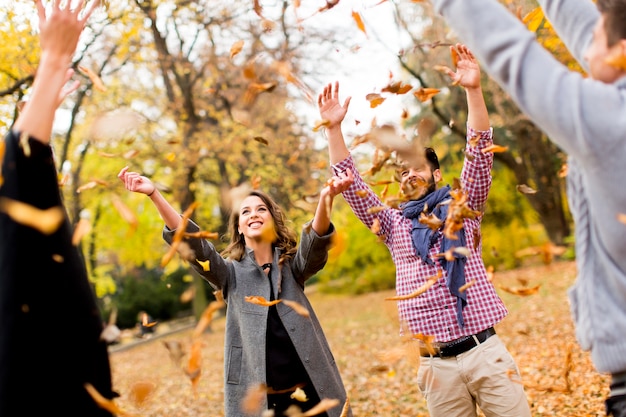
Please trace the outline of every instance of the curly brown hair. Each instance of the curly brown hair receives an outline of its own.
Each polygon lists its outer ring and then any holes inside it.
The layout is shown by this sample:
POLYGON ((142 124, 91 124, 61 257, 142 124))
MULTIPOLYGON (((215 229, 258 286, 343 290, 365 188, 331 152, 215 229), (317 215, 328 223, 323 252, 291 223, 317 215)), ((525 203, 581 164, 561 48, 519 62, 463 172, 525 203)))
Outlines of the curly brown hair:
MULTIPOLYGON (((268 208, 274 223, 277 239, 271 244, 282 251, 279 260, 279 265, 283 265, 287 261, 293 257, 297 250, 297 236, 295 232, 286 225, 287 221, 283 209, 267 194, 258 190, 252 190, 247 193, 246 197, 255 196, 261 199, 268 208)), ((238 231, 238 227, 240 215, 239 210, 233 210, 230 217, 228 227, 228 233, 230 237, 230 242, 226 248, 221 252, 222 256, 238 261, 242 259, 246 248, 244 236, 238 231)))

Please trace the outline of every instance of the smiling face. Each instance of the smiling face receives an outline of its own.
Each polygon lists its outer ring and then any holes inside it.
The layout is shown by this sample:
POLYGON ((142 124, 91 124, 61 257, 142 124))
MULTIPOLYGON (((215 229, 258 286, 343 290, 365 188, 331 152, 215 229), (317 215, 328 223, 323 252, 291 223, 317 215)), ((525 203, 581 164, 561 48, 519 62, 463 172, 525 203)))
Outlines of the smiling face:
POLYGON ((266 241, 271 244, 276 238, 275 226, 272 215, 268 206, 261 198, 255 195, 247 196, 242 202, 239 211, 238 228, 238 232, 242 234, 247 242, 252 241, 266 241))
POLYGON ((425 164, 417 168, 409 167, 405 167, 401 169, 399 173, 400 177, 400 187, 403 194, 411 200, 418 200, 426 196, 436 190, 437 184, 441 179, 441 173, 439 169, 432 170, 429 164, 425 164))

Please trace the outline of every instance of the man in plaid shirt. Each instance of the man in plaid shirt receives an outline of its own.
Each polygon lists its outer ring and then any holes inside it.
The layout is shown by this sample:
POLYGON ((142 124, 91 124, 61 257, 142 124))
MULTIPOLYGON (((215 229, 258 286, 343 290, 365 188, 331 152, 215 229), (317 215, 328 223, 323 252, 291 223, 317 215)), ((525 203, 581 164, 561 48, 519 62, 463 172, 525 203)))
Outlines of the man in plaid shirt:
POLYGON ((350 97, 341 105, 338 99, 339 83, 327 85, 318 99, 320 114, 325 121, 331 164, 336 175, 354 177, 354 183, 342 195, 359 219, 382 237, 390 252, 396 268, 396 288, 400 318, 412 334, 434 336, 433 348, 421 347, 422 358, 418 374, 418 385, 426 399, 431 416, 477 416, 477 404, 486 416, 511 417, 531 416, 516 362, 495 333, 494 326, 506 316, 507 310, 488 278, 481 254, 480 226, 491 183, 493 153, 482 151, 493 144, 492 133, 480 83, 480 68, 471 52, 463 45, 455 45, 459 58, 456 71, 446 70, 454 82, 466 89, 468 109, 466 157, 460 180, 462 191, 436 185, 443 179, 435 150, 426 147, 423 163, 406 163, 399 169, 401 190, 409 200, 398 209, 386 206, 361 177, 346 145, 341 130, 341 124, 347 112, 350 97), (456 200, 464 198, 467 215, 451 220, 447 215, 456 200), (433 227, 420 220, 429 214, 445 222, 433 227), (453 233, 448 228, 453 220, 460 225, 453 233), (383 205, 383 210, 369 210, 383 205))

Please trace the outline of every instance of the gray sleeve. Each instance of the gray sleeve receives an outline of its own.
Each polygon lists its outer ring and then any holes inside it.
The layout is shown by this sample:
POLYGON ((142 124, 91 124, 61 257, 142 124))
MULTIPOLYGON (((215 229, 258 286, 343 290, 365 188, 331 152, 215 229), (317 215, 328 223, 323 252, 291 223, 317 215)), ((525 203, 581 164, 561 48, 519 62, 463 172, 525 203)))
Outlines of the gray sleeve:
MULTIPOLYGON (((535 36, 518 19, 496 0, 432 0, 436 10, 443 15, 449 25, 472 51, 488 74, 501 85, 524 113, 528 116, 566 153, 595 165, 600 164, 604 155, 616 146, 615 134, 624 131, 626 121, 622 121, 626 105, 622 92, 615 86, 592 80, 570 70, 558 61, 536 41, 535 36)), ((582 13, 590 10, 584 1, 564 0, 542 0, 551 14, 563 14, 556 20, 561 21, 572 15, 580 22, 582 13)), ((566 28, 571 32, 571 44, 580 47, 588 40, 570 25, 566 28)))
MULTIPOLYGON (((193 238, 185 238, 182 242, 189 246, 190 252, 184 249, 180 250, 181 256, 185 256, 192 268, 206 280, 216 289, 225 290, 231 273, 228 263, 217 251, 213 244, 205 239, 193 238)), ((172 244, 174 235, 177 230, 172 230, 165 226, 163 230, 163 239, 170 245, 172 244)), ((192 233, 200 231, 200 227, 190 219, 186 228, 186 232, 192 233)))
POLYGON ((328 252, 330 249, 335 231, 334 225, 331 223, 328 232, 320 237, 311 226, 311 221, 304 225, 297 253, 292 260, 291 265, 294 277, 298 282, 302 284, 325 266, 328 259, 328 252))

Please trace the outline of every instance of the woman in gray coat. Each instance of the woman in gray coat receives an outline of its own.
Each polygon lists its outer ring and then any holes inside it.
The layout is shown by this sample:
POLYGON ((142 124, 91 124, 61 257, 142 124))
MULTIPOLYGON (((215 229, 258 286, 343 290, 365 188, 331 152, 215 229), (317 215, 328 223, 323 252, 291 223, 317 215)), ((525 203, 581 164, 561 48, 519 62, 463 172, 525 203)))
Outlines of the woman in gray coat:
MULTIPOLYGON (((348 398, 336 364, 320 324, 304 292, 305 281, 321 270, 326 263, 334 228, 329 218, 333 199, 351 184, 352 176, 332 178, 322 190, 313 221, 304 225, 299 246, 294 232, 286 226, 284 212, 268 195, 257 190, 250 191, 237 210, 233 210, 229 224, 230 245, 220 254, 207 239, 189 238, 185 240, 196 255, 191 265, 214 287, 222 291, 227 307, 224 380, 225 384, 225 409, 227 417, 245 416, 241 404, 249 389, 260 385, 266 387, 268 394, 260 410, 273 408, 275 416, 281 416, 288 407, 294 405, 305 411, 313 407, 323 399, 339 400, 339 404, 326 411, 327 417, 340 417, 348 398), (296 311, 283 301, 294 301, 308 310, 308 314, 296 311), (305 401, 298 395, 292 395, 299 388, 298 393, 304 390, 305 401)), ((181 222, 181 216, 164 198, 149 179, 125 168, 118 175, 128 190, 149 195, 166 224, 163 234, 165 240, 171 244, 175 232, 181 222)), ((194 222, 188 221, 187 232, 196 232, 201 230, 194 222)), ((348 410, 344 415, 352 416, 348 410)))

